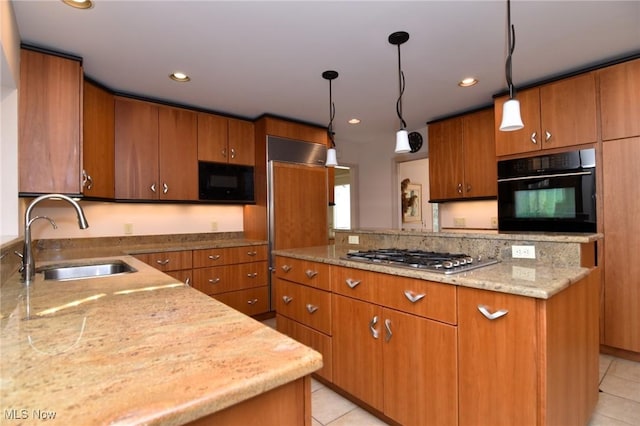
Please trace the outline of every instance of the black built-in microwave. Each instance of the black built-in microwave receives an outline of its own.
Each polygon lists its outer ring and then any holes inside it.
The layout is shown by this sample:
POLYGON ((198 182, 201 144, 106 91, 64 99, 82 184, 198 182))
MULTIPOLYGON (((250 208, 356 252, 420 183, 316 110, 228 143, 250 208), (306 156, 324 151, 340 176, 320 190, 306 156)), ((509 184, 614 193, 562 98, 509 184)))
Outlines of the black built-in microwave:
POLYGON ((595 150, 590 148, 581 150, 499 161, 498 166, 498 227, 499 231, 536 232, 581 232, 592 233, 596 232, 596 199, 595 150))
POLYGON ((203 201, 213 201, 221 203, 246 204, 250 204, 255 203, 254 188, 254 167, 250 166, 208 162, 199 161, 199 199, 203 201))

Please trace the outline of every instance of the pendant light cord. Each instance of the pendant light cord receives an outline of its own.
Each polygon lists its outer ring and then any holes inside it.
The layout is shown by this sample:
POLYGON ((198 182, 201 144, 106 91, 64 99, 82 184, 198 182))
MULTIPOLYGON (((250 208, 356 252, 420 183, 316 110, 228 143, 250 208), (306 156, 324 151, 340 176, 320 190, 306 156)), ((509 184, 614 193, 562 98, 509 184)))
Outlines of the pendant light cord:
POLYGON ((332 80, 329 80, 329 92, 330 96, 329 109, 329 113, 330 121, 327 128, 329 137, 331 142, 331 148, 335 148, 335 144, 333 126, 333 121, 335 117, 335 105, 332 100, 332 80))
POLYGON ((402 115, 402 98, 405 88, 405 81, 404 74, 401 68, 401 61, 400 44, 398 44, 398 61, 399 83, 399 95, 398 99, 396 103, 396 111, 401 123, 401 129, 406 129, 406 123, 402 115))
POLYGON ((505 73, 509 91, 509 95, 510 99, 513 99, 515 95, 515 91, 513 87, 512 76, 512 55, 514 51, 515 47, 515 27, 511 23, 510 0, 507 0, 507 13, 508 49, 508 53, 505 66, 505 73))

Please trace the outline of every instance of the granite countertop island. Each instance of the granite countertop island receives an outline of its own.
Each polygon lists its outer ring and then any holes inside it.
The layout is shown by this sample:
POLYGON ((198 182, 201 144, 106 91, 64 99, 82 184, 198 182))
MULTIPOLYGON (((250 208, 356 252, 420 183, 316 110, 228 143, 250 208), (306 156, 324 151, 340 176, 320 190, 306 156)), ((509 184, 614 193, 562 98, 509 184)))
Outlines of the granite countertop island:
POLYGON ((186 423, 242 402, 310 374, 323 365, 320 354, 129 256, 123 255, 91 261, 122 259, 139 271, 130 274, 69 281, 45 281, 40 273, 27 289, 21 281, 18 272, 2 283, 1 296, 0 338, 1 366, 0 401, 4 420, 16 425, 41 423, 43 419, 56 420, 62 424, 89 424, 136 425, 143 424, 176 425, 186 423))

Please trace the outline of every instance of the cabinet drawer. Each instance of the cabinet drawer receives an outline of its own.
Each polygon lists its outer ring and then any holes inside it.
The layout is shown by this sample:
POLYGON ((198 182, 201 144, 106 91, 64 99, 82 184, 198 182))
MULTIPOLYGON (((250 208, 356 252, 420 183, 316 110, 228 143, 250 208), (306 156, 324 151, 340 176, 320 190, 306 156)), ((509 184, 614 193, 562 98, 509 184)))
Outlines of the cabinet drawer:
POLYGON ((312 348, 320 353, 323 358, 323 367, 315 372, 317 374, 327 380, 332 382, 332 338, 277 313, 276 320, 277 331, 283 333, 303 344, 312 348))
POLYGON ((391 275, 361 270, 356 268, 336 267, 331 268, 331 277, 332 291, 336 293, 370 302, 376 303, 380 300, 379 293, 380 288, 393 278, 391 275))
POLYGON ((302 285, 289 282, 276 277, 275 284, 275 305, 277 313, 284 315, 323 333, 331 335, 331 293, 302 285))
POLYGON ((248 246, 231 247, 197 250, 193 250, 193 267, 197 268, 222 265, 234 264, 248 262, 267 261, 267 249, 266 245, 252 245, 248 246))
POLYGON ((268 284, 268 269, 267 262, 261 262, 245 263, 233 265, 229 265, 207 268, 193 269, 193 287, 209 295, 248 288, 263 286, 268 284))
POLYGON ((330 291, 330 266, 326 264, 298 259, 276 256, 276 277, 318 288, 325 290, 330 291))
POLYGON ((249 316, 255 315, 267 312, 269 309, 269 293, 268 286, 261 287, 228 292, 214 295, 213 297, 217 300, 249 316))
POLYGON ((161 271, 173 271, 187 269, 192 269, 192 250, 185 250, 183 251, 174 251, 150 253, 137 254, 133 256, 161 271))

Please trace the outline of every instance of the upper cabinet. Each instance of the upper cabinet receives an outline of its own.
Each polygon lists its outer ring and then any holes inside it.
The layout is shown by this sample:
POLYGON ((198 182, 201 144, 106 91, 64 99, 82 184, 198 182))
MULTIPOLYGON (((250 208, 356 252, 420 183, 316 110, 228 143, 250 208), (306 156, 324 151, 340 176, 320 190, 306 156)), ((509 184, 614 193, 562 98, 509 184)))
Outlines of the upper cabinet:
POLYGON ((254 151, 254 126, 252 122, 204 113, 197 113, 197 156, 199 161, 203 161, 247 165, 255 165, 254 151))
POLYGON ((430 169, 430 196, 432 200, 446 200, 497 197, 497 174, 493 125, 494 125, 493 109, 491 108, 428 124, 430 169))
POLYGON ((174 200, 185 201, 198 199, 197 162, 197 113, 183 109, 167 107, 147 102, 125 98, 115 97, 115 161, 116 179, 115 194, 117 199, 150 200, 174 200))
POLYGON ((19 193, 24 194, 61 193, 78 196, 82 191, 82 142, 81 137, 82 91, 83 74, 80 61, 30 50, 21 49, 18 123, 19 131, 18 155, 19 168, 19 193))
POLYGON ((542 150, 597 142, 596 95, 595 74, 591 72, 522 91, 517 93, 517 98, 520 102, 521 114, 525 128, 517 131, 505 132, 499 131, 499 126, 502 120, 502 105, 507 100, 507 96, 495 98, 495 133, 496 155, 502 156, 542 150))
POLYGON ((602 140, 609 140, 640 136, 640 58, 632 61, 626 62, 605 68, 598 72, 600 86, 602 140))
POLYGON ((115 164, 114 155, 114 97, 110 92, 85 80, 83 98, 83 190, 85 196, 113 199, 115 194, 114 181, 115 164))

